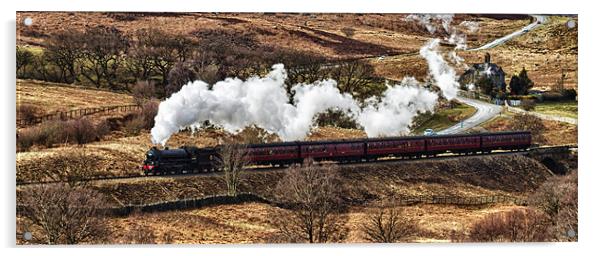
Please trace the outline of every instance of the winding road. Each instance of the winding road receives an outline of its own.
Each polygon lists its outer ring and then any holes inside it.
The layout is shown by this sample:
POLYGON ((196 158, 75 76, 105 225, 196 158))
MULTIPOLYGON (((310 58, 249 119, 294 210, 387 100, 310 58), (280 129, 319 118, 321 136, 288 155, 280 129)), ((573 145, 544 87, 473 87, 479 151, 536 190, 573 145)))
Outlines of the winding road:
POLYGON ((536 20, 532 23, 526 26, 519 30, 505 36, 492 41, 482 46, 475 48, 467 50, 469 51, 475 51, 493 48, 506 42, 516 37, 526 33, 530 31, 544 23, 547 19, 547 17, 543 15, 532 15, 536 20))
MULTIPOLYGON (((458 100, 477 109, 477 112, 472 116, 455 125, 438 132, 438 134, 456 134, 461 133, 493 118, 497 115, 502 112, 503 108, 502 106, 497 105, 474 99, 462 97, 457 97, 458 100)), ((519 30, 505 36, 492 41, 482 46, 467 50, 470 51, 475 51, 493 48, 506 42, 516 37, 524 34, 543 24, 547 19, 547 17, 542 15, 532 15, 536 20, 532 23, 524 27, 519 30)))
POLYGON ((502 112, 502 106, 497 105, 474 99, 467 98, 461 97, 456 97, 460 102, 464 103, 473 107, 477 110, 475 114, 468 118, 452 126, 436 133, 441 134, 456 134, 461 133, 482 123, 493 118, 497 115, 502 112))

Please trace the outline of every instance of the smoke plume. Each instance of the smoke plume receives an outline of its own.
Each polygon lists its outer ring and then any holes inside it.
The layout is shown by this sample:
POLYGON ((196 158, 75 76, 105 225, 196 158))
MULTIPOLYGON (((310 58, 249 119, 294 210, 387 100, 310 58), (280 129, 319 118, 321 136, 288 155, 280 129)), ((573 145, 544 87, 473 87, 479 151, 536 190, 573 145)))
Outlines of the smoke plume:
POLYGON ((421 48, 420 53, 421 56, 426 59, 428 66, 429 70, 429 74, 434 80, 436 86, 440 88, 444 97, 449 100, 453 99, 457 96, 457 92, 459 87, 459 83, 457 81, 455 70, 447 64, 442 55, 437 51, 440 39, 434 39, 421 48))
MULTIPOLYGON (((309 84, 298 84, 292 87, 294 96, 291 104, 285 85, 287 75, 283 64, 272 65, 272 71, 264 77, 255 76, 244 81, 237 78, 228 78, 215 84, 211 87, 203 81, 195 81, 187 84, 160 104, 151 133, 153 143, 164 145, 173 134, 183 129, 200 129, 206 121, 223 128, 230 133, 237 133, 249 126, 261 128, 269 133, 278 135, 283 141, 303 140, 311 130, 316 115, 331 109, 338 109, 346 113, 361 126, 369 137, 407 134, 414 118, 421 113, 433 111, 439 96, 412 77, 406 77, 399 83, 392 86, 388 85, 383 95, 371 97, 364 102, 358 102, 349 94, 340 92, 335 80, 324 80, 309 84)), ((430 84, 439 88, 443 97, 449 100, 456 98, 459 87, 455 70, 449 66, 439 51, 439 44, 442 39, 433 39, 420 49, 420 55, 427 61, 430 84)), ((454 15, 410 15, 405 19, 415 19, 424 24, 431 33, 437 28, 431 24, 432 20, 441 21, 441 26, 452 35, 442 40, 454 42, 461 46, 465 37, 457 36, 456 29, 449 26, 454 15)), ((463 60, 452 51, 448 55, 456 65, 462 64, 463 60)))
POLYGON ((452 14, 413 14, 406 16, 405 21, 417 21, 418 23, 426 28, 428 32, 432 34, 437 31, 439 26, 443 27, 444 31, 450 33, 450 25, 453 19, 454 15, 452 14), (440 24, 435 23, 440 21, 440 24))
POLYGON ((272 71, 265 77, 252 77, 245 81, 235 78, 229 78, 214 85, 212 89, 203 81, 196 81, 183 86, 179 92, 173 94, 159 105, 158 113, 155 119, 155 125, 151 131, 153 144, 160 143, 164 145, 171 135, 185 128, 199 129, 204 121, 208 121, 213 124, 222 127, 228 132, 236 133, 248 126, 253 125, 264 129, 268 132, 277 134, 283 140, 290 140, 303 139, 310 130, 313 118, 317 114, 332 108, 343 109, 358 113, 359 107, 349 94, 341 94, 333 80, 325 80, 312 85, 298 84, 292 88, 295 92, 294 104, 290 104, 284 83, 286 79, 286 72, 282 64, 277 64, 272 67, 272 71))
POLYGON ((470 33, 474 33, 478 31, 479 31, 480 27, 479 28, 479 23, 475 21, 462 21, 460 24, 460 26, 464 26, 465 27, 469 30, 470 33))
POLYGON ((380 102, 374 97, 367 99, 368 103, 359 116, 359 124, 363 127, 368 137, 387 136, 394 136, 402 134, 407 134, 413 119, 417 114, 429 111, 432 112, 438 99, 438 95, 422 87, 414 78, 407 77, 402 80, 401 84, 389 87, 385 92, 380 102))

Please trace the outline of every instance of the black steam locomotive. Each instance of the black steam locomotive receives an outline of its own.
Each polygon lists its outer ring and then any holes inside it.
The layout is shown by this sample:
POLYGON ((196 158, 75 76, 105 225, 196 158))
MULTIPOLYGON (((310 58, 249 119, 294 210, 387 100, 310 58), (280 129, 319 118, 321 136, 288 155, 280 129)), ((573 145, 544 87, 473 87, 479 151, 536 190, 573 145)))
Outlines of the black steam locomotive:
MULTIPOLYGON (((527 150, 531 145, 531 132, 496 132, 475 134, 393 137, 383 138, 369 138, 346 140, 288 142, 244 145, 248 162, 254 165, 284 166, 301 162, 305 159, 312 158, 317 161, 353 162, 368 161, 374 161, 386 157, 434 157, 439 154, 448 153, 466 154, 475 153, 488 153, 494 150, 527 150)), ((146 175, 175 174, 214 171, 218 171, 217 166, 221 150, 219 146, 206 148, 188 147, 161 150, 155 147, 151 148, 146 154, 143 170, 146 175)))

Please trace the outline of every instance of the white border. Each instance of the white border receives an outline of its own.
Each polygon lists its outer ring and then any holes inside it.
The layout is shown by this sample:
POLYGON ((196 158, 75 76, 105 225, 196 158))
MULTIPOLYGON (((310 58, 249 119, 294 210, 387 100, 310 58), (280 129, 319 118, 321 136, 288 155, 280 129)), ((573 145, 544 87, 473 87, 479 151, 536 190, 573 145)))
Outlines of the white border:
POLYGON ((241 253, 247 255, 307 255, 318 252, 325 254, 366 255, 396 254, 419 255, 514 255, 518 253, 526 255, 540 254, 557 255, 571 255, 580 254, 599 247, 596 243, 600 235, 600 180, 602 170, 596 167, 596 145, 600 145, 597 121, 601 115, 597 104, 600 100, 602 82, 596 76, 601 75, 599 63, 601 41, 598 32, 600 10, 592 3, 585 1, 560 1, 556 0, 540 1, 511 0, 491 1, 450 1, 442 0, 420 1, 392 1, 376 0, 359 2, 339 0, 323 1, 308 0, 291 2, 268 0, 242 1, 238 0, 202 1, 167 0, 105 0, 101 1, 47 0, 23 0, 2 4, 2 56, 6 56, 0 65, 3 82, 1 86, 3 99, 1 108, 4 120, 2 127, 3 144, 1 156, 3 181, 2 192, 2 221, 0 239, 5 247, 14 247, 15 237, 14 231, 15 155, 15 138, 14 134, 15 118, 15 11, 153 11, 164 12, 179 11, 192 12, 196 11, 227 12, 373 12, 396 13, 570 13, 579 15, 579 77, 580 123, 579 136, 580 158, 579 193, 580 206, 579 222, 579 243, 513 244, 419 244, 375 245, 358 244, 313 246, 305 245, 231 245, 144 246, 80 247, 76 249, 68 247, 51 248, 45 247, 6 249, 8 254, 51 255, 79 254, 100 255, 134 252, 147 255, 164 255, 210 253, 241 253))

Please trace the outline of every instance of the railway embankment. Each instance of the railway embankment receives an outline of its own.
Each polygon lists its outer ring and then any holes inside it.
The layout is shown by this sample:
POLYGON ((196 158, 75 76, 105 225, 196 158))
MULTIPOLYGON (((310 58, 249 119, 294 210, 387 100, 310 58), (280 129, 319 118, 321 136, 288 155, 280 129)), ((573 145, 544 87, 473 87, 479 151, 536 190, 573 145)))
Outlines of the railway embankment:
MULTIPOLYGON (((471 157, 401 162, 378 162, 371 164, 338 166, 343 182, 343 199, 350 205, 367 205, 383 200, 393 200, 411 197, 466 197, 502 195, 521 198, 533 191, 551 175, 546 166, 531 158, 520 155, 487 155, 471 157)), ((106 181, 92 184, 93 187, 113 198, 116 205, 142 205, 204 197, 226 193, 225 185, 220 175, 194 175, 192 176, 174 176, 106 181)), ((273 198, 273 190, 286 169, 274 171, 251 172, 244 175, 240 187, 240 193, 252 193, 270 200, 273 198)))

